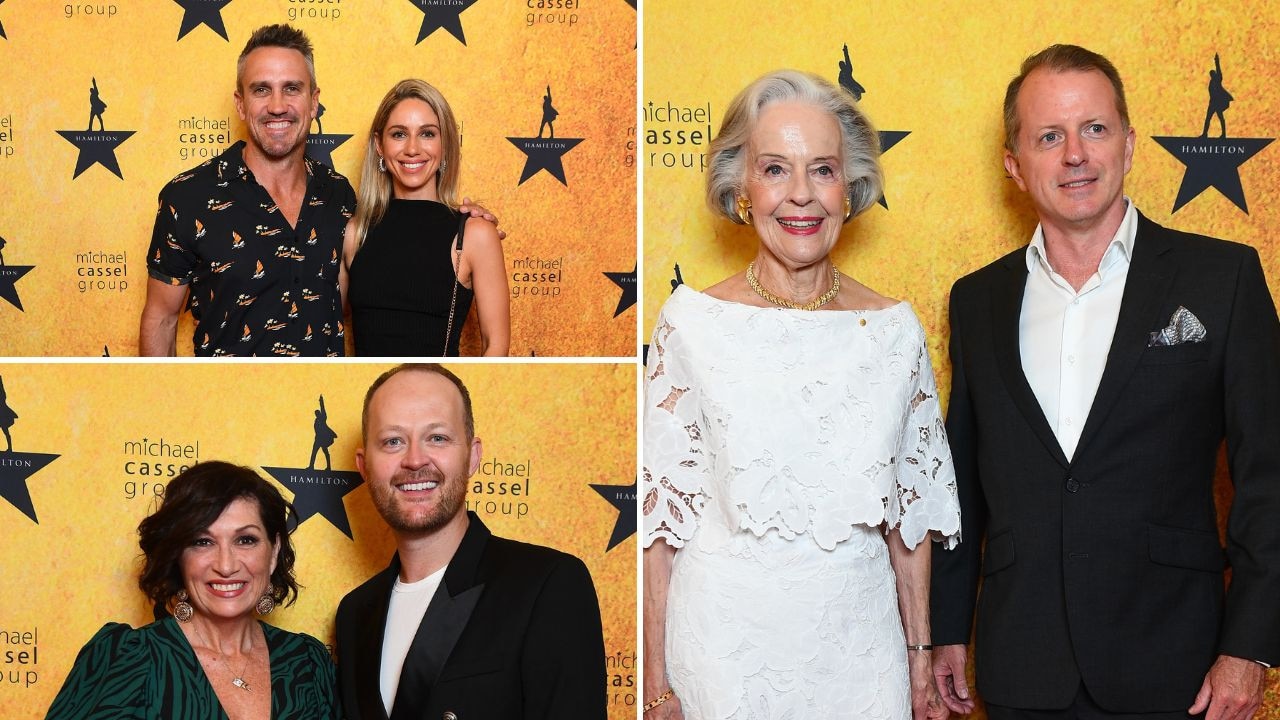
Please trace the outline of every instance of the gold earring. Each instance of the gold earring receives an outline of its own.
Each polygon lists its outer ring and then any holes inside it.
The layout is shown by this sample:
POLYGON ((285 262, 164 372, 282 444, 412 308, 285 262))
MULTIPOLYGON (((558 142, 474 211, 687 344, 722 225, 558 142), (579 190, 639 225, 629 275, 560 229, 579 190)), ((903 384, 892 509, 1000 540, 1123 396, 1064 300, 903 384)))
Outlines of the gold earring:
POLYGON ((736 197, 737 215, 743 224, 750 224, 750 216, 751 202, 747 197, 743 196, 736 197))
POLYGON ((851 201, 848 195, 844 196, 844 218, 846 221, 851 217, 852 211, 852 206, 851 201))

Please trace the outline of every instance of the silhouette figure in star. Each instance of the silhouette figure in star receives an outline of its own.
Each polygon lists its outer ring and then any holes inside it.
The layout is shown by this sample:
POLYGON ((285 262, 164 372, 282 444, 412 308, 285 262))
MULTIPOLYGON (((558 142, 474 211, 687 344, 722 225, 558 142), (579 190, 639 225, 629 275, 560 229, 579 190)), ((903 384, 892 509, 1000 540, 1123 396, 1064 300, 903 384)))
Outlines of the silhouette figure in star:
POLYGON ((92 131, 92 126, 95 116, 99 123, 100 131, 105 131, 102 115, 108 105, 101 100, 96 83, 96 78, 93 78, 89 96, 90 110, 89 124, 86 132, 92 131))
POLYGON ((558 117, 558 112, 552 105, 552 98, 550 89, 548 84, 546 94, 543 99, 543 114, 537 137, 542 138, 544 126, 550 130, 550 138, 554 140, 554 132, 553 121, 558 117))
POLYGON ((331 470, 331 461, 329 449, 338 436, 327 424, 327 416, 323 396, 319 395, 319 409, 315 411, 314 430, 315 437, 308 470, 314 470, 315 462, 317 453, 322 451, 326 460, 326 471, 331 470))
POLYGON ((318 106, 316 115, 314 116, 314 120, 317 126, 317 135, 323 135, 321 119, 325 111, 325 107, 323 104, 317 103, 318 106))
POLYGON ((1222 81, 1222 73, 1219 54, 1215 53, 1215 69, 1209 70, 1210 79, 1208 85, 1209 100, 1201 138, 1207 137, 1212 117, 1215 113, 1220 122, 1221 130, 1221 138, 1226 138, 1226 133, 1224 111, 1228 109, 1230 103, 1234 98, 1224 87, 1222 81))
POLYGON ((838 84, 849 92, 854 97, 855 101, 860 101, 865 89, 854 78, 852 72, 852 65, 847 44, 843 45, 843 59, 839 61, 839 67, 838 84))
POLYGON ((684 284, 684 283, 678 263, 677 262, 674 266, 675 277, 670 282, 673 293, 679 285, 684 284))
POLYGON ((6 394, 4 389, 2 377, 0 377, 0 428, 3 432, 7 444, 6 452, 13 452, 10 430, 18 416, 7 404, 6 399, 6 394))

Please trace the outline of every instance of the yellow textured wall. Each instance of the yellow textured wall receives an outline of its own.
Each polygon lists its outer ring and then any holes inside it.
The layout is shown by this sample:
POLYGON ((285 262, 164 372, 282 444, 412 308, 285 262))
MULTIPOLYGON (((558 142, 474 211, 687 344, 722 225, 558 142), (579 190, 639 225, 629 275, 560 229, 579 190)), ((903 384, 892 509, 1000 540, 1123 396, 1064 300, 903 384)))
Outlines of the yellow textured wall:
MULTIPOLYGON (((172 448, 189 447, 199 460, 222 459, 254 467, 268 477, 267 468, 293 468, 305 476, 312 448, 314 411, 321 393, 337 440, 330 449, 333 471, 353 471, 364 391, 387 366, 360 364, 83 363, 33 364, 0 362, 6 405, 19 415, 11 429, 14 453, 0 453, 0 576, 0 718, 42 718, 82 645, 107 621, 147 624, 152 612, 135 584, 139 566, 136 526, 154 508, 165 483, 192 458, 172 457, 172 448), (37 453, 58 456, 32 473, 13 469, 37 453), (37 523, 11 501, 25 485, 37 523), (140 454, 134 444, 146 438, 159 456, 140 454), (38 653, 20 662, 23 650, 38 653)), ((582 558, 592 574, 603 611, 611 719, 633 717, 636 694, 636 548, 633 534, 606 552, 620 513, 592 484, 634 504, 636 367, 632 364, 462 364, 450 366, 469 386, 486 463, 472 481, 485 483, 484 492, 469 491, 468 502, 495 534, 558 548, 582 558), (523 484, 522 495, 498 494, 489 482, 523 484)), ((342 501, 351 539, 323 514, 305 518, 294 535, 297 578, 305 586, 296 605, 271 614, 269 622, 333 642, 333 613, 343 595, 388 564, 395 540, 376 513, 365 487, 355 487, 342 501)), ((624 525, 634 530, 634 510, 630 510, 624 525)), ((286 498, 298 498, 283 484, 286 498)))
MULTIPOLYGON (((1235 98, 1225 115, 1230 138, 1280 137, 1280 56, 1274 39, 1280 35, 1280 6, 1272 2, 1102 2, 1046 3, 1027 0, 993 3, 934 0, 919 2, 694 3, 647 0, 643 8, 644 43, 640 161, 644 175, 644 281, 642 334, 647 340, 679 266, 683 281, 700 290, 742 270, 756 252, 753 230, 716 219, 705 206, 703 159, 731 98, 752 79, 778 67, 795 67, 837 81, 843 45, 848 44, 855 78, 866 90, 860 105, 878 129, 910 132, 883 155, 887 209, 876 205, 848 225, 833 255, 841 270, 881 293, 910 301, 923 322, 942 391, 949 387, 947 297, 954 280, 1026 243, 1036 225, 1034 211, 1003 170, 1001 105, 1005 87, 1025 57, 1053 43, 1079 44, 1108 56, 1122 73, 1138 145, 1125 189, 1141 211, 1161 224, 1250 244, 1259 250, 1273 294, 1280 298, 1280 202, 1280 145, 1270 145, 1239 166, 1247 214, 1212 187, 1173 213, 1186 166, 1154 141, 1153 136, 1197 137, 1206 112, 1208 72, 1220 53, 1225 86, 1235 98), (688 119, 668 120, 670 106, 688 119)), ((1262 718, 1280 718, 1280 673, 1273 670, 1262 718)), ((1229 502, 1230 486, 1220 477, 1220 502, 1229 502)))
MULTIPOLYGON (((254 0, 226 3, 217 14, 230 40, 199 24, 178 40, 187 6, 208 9, 220 4, 207 1, 108 0, 72 3, 43 1, 0 3, 0 190, 0 236, 6 265, 34 267, 15 282, 23 311, 0 297, 0 355, 17 356, 136 355, 138 322, 148 278, 143 260, 151 235, 157 193, 168 180, 246 135, 232 102, 236 58, 254 28, 288 21, 307 32, 314 44, 324 133, 353 135, 331 152, 333 163, 356 187, 372 114, 386 91, 401 78, 420 77, 442 89, 463 127, 462 191, 497 214, 508 237, 503 245, 511 288, 512 356, 617 356, 634 352, 637 309, 615 315, 623 290, 605 272, 631 273, 636 265, 636 172, 632 161, 636 64, 636 11, 623 0, 569 0, 556 9, 536 9, 541 2, 472 1, 457 15, 465 45, 442 27, 417 43, 425 13, 405 0, 254 0), (55 131, 85 129, 89 114, 89 86, 94 77, 107 108, 102 118, 107 132, 134 131, 115 151, 123 179, 96 164, 72 180, 78 150, 55 131), (547 85, 558 113, 555 136, 582 140, 562 156, 566 185, 544 170, 520 184, 526 157, 508 137, 537 137, 547 85), (517 276, 542 263, 556 264, 560 278, 529 281, 517 276), (123 269, 121 276, 85 277, 85 268, 123 269), (228 128, 183 129, 192 118, 228 128), (90 253, 124 259, 116 262, 83 260, 90 253), (190 131, 218 136, 203 142, 190 142, 190 131), (81 288, 81 280, 108 280, 102 287, 81 288)), ((192 325, 186 315, 178 330, 178 354, 190 354, 192 325)), ((445 8, 459 4, 423 1, 424 6, 445 8)), ((479 353, 472 331, 469 351, 479 353)))

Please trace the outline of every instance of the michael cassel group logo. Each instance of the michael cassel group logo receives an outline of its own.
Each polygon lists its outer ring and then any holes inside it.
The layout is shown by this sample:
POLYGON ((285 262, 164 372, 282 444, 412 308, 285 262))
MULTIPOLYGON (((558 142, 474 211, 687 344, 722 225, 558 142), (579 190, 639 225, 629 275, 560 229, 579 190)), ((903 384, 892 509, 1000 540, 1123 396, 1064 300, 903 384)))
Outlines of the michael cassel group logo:
POLYGON ((560 112, 554 107, 551 87, 548 85, 542 100, 542 109, 541 120, 536 137, 507 137, 508 140, 525 154, 527 158, 518 185, 528 180, 540 171, 544 170, 564 185, 568 185, 562 159, 565 154, 582 142, 584 138, 555 138, 555 122, 560 112))
POLYGON ((1239 172, 1242 165, 1272 142, 1275 138, 1233 138, 1228 136, 1226 113, 1236 99, 1227 89, 1221 57, 1215 53, 1213 67, 1208 70, 1207 101, 1201 132, 1198 136, 1187 137, 1169 136, 1152 136, 1154 140, 1182 163, 1186 168, 1172 210, 1175 213, 1210 187, 1216 189, 1243 212, 1248 214, 1248 208, 1239 172))
MULTIPOLYGON (((23 452, 16 449, 22 443, 15 444, 15 427, 20 416, 13 408, 4 384, 4 376, 0 375, 0 429, 3 433, 4 450, 0 452, 0 497, 38 525, 38 517, 29 491, 28 481, 32 476, 58 458, 58 454, 23 452)), ((45 433, 38 433, 37 437, 47 437, 45 433)), ((11 517, 0 521, 11 522, 11 517)), ((28 392, 27 401, 33 401, 28 392)), ((13 399, 14 405, 20 400, 13 399)))
MULTIPOLYGON (((282 467, 261 466, 263 470, 293 494, 292 502, 297 513, 296 522, 300 525, 315 515, 320 515, 349 538, 354 539, 342 498, 364 482, 357 471, 332 470, 332 460, 329 449, 338 437, 328 423, 328 414, 323 395, 319 395, 313 414, 310 452, 308 466, 282 467), (321 459, 324 463, 324 470, 316 467, 321 459)), ((298 420, 291 419, 289 423, 299 426, 298 420)))
POLYGON ((132 130, 114 131, 106 131, 103 118, 108 106, 101 94, 95 76, 88 91, 88 126, 86 130, 60 130, 56 132, 79 150, 73 175, 73 179, 77 178, 94 164, 100 164, 119 178, 124 179, 114 150, 134 134, 132 130), (93 129, 95 122, 98 126, 97 130, 93 129))

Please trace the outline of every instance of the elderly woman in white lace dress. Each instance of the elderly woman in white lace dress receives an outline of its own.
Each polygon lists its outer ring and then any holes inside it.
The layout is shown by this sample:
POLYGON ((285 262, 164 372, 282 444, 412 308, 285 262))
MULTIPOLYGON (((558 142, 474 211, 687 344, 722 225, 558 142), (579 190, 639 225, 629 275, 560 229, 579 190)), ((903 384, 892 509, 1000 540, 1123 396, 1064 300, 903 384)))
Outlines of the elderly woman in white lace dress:
POLYGON ((930 538, 953 546, 960 538, 954 475, 923 330, 909 304, 886 298, 836 268, 829 255, 845 223, 881 197, 877 135, 849 95, 817 76, 780 70, 754 81, 732 101, 711 151, 707 193, 711 208, 726 219, 754 227, 760 246, 746 269, 701 292, 679 285, 662 309, 649 351, 644 412, 644 720, 946 718, 932 679, 928 613, 930 538))

